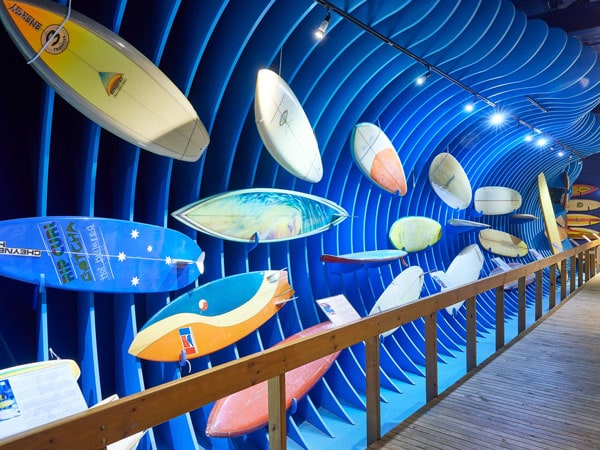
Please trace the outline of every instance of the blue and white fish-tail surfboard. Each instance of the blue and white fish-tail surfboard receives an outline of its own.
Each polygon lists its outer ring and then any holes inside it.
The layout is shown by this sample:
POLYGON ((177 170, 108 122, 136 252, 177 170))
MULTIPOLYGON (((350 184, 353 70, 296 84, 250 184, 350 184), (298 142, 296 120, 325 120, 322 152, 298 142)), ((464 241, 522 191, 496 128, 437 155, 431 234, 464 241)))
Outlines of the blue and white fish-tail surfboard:
POLYGON ((255 242, 259 243, 284 241, 316 234, 327 230, 343 221, 349 215, 344 208, 327 199, 301 192, 270 188, 251 188, 222 193, 198 201, 173 212, 172 216, 192 228, 215 237, 233 241, 250 243, 255 242))
POLYGON ((115 293, 144 293, 173 291, 193 283, 203 271, 204 254, 195 241, 180 232, 163 227, 124 220, 73 216, 46 216, 0 221, 0 275, 31 283, 57 288, 84 291, 115 293))

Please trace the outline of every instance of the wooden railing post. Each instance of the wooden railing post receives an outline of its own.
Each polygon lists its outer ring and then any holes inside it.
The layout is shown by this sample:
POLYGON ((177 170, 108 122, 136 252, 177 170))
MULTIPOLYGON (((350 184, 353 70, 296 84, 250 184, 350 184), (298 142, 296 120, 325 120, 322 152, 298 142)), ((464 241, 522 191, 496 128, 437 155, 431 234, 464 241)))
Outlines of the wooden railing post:
POLYGON ((536 291, 535 308, 535 319, 537 320, 542 317, 542 313, 543 283, 543 270, 538 270, 535 274, 535 287, 536 291))
POLYGON ((476 297, 472 297, 466 300, 466 369, 468 373, 477 366, 476 332, 476 297))
POLYGON ((525 277, 520 277, 518 280, 518 334, 524 331, 526 327, 526 292, 525 277))
POLYGON ((571 255, 570 260, 570 274, 569 278, 570 282, 570 289, 569 293, 571 293, 575 291, 576 287, 576 257, 571 255))
POLYGON ((596 273, 596 248, 590 250, 590 278, 594 277, 596 273))
POLYGON ((585 252, 585 282, 589 281, 591 277, 590 275, 591 273, 591 252, 588 248, 585 252))
POLYGON ((497 286, 496 289, 496 348, 496 351, 504 346, 505 337, 504 314, 504 286, 497 286))
POLYGON ((561 301, 565 299, 566 297, 567 283, 568 279, 567 268, 567 263, 566 259, 561 260, 560 279, 561 288, 560 293, 561 291, 560 297, 561 301))
POLYGON ((367 445, 369 446, 381 438, 381 423, 380 400, 380 376, 379 372, 380 360, 380 343, 379 336, 369 337, 365 342, 366 346, 366 399, 367 437, 367 445))
POLYGON ((285 373, 268 380, 268 415, 269 445, 270 449, 282 450, 286 450, 286 421, 285 392, 285 373))
POLYGON ((437 345, 437 311, 425 316, 425 335, 426 379, 426 401, 429 402, 438 396, 438 373, 437 360, 438 356, 437 345))
POLYGON ((578 287, 580 287, 583 283, 583 264, 584 252, 582 252, 577 255, 577 259, 578 265, 577 263, 578 275, 578 287))
POLYGON ((556 304, 556 277, 557 265, 553 263, 550 267, 550 271, 549 302, 549 309, 552 309, 556 304))

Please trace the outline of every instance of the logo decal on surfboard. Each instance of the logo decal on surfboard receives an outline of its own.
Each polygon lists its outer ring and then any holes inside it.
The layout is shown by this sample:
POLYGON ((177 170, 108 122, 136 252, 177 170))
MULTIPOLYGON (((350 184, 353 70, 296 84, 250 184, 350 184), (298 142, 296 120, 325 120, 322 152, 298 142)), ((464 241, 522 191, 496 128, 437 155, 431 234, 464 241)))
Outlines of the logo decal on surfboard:
POLYGON ((0 254, 4 254, 22 256, 41 257, 42 253, 39 249, 33 249, 14 247, 16 248, 8 247, 7 248, 6 241, 0 241, 0 254))
POLYGON ((180 328, 179 331, 182 347, 186 355, 194 354, 198 352, 192 330, 189 326, 184 328, 180 328))
POLYGON ((104 86, 104 88, 108 96, 116 97, 119 93, 123 86, 127 80, 122 73, 108 72, 99 72, 100 78, 104 86))
POLYGON ((64 28, 58 28, 61 26, 54 24, 49 26, 42 32, 41 37, 41 41, 42 46, 45 46, 45 52, 52 54, 59 54, 63 52, 67 49, 69 42, 69 36, 67 32, 64 28))

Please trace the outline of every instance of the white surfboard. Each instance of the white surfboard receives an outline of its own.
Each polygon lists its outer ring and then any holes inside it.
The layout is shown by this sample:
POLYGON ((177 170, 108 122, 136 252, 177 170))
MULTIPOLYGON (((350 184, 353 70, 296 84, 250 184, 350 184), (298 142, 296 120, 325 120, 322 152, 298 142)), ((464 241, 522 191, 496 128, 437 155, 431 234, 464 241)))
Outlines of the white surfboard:
POLYGON ((260 69, 257 76, 254 105, 255 120, 259 134, 266 148, 279 165, 294 176, 309 182, 315 183, 320 181, 323 175, 323 167, 317 141, 310 123, 301 104, 287 83, 276 73, 268 69, 260 69))
POLYGON ((456 158, 447 152, 436 155, 429 168, 429 180, 432 187, 442 201, 452 208, 462 210, 467 208, 471 202, 472 198, 472 191, 470 182, 464 170, 456 158))
POLYGON ((383 130, 376 125, 371 123, 358 123, 353 129, 351 140, 351 145, 353 158, 359 168, 370 180, 383 189, 393 194, 397 194, 401 196, 405 195, 407 191, 407 185, 404 170, 400 159, 392 143, 383 130))
MULTIPOLYGON (((443 291, 473 282, 479 279, 481 271, 483 267, 484 259, 482 252, 477 244, 471 244, 461 250, 457 256, 453 260, 446 271, 446 277, 447 287, 441 289, 443 291)), ((464 301, 462 301, 445 308, 447 312, 452 315, 461 307, 464 301)))
POLYGON ((517 191, 508 187, 496 186, 479 187, 475 192, 474 199, 474 206, 476 211, 485 215, 499 215, 512 213, 521 206, 522 202, 521 194, 517 191))
POLYGON ((82 14, 72 11, 68 20, 59 28, 67 13, 67 8, 55 2, 36 0, 4 2, 0 9, 0 18, 13 41, 38 74, 64 99, 83 114, 110 132, 135 145, 157 154, 185 161, 197 161, 203 154, 209 142, 208 133, 191 104, 184 95, 165 74, 141 53, 115 33, 82 14), (45 43, 46 49, 36 56, 45 43))
MULTIPOLYGON (((424 282, 424 271, 418 266, 411 266, 402 271, 382 293, 368 314, 371 315, 396 307, 409 303, 416 300, 420 297, 421 292, 424 282)), ((380 334, 385 337, 396 331, 397 327, 380 334)))

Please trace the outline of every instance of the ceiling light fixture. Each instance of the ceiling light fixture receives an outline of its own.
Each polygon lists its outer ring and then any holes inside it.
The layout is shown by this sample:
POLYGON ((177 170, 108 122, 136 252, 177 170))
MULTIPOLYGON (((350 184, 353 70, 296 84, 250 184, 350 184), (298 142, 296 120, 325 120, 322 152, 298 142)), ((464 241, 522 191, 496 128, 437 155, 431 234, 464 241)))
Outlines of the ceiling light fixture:
POLYGON ((419 76, 415 81, 418 86, 423 85, 427 79, 428 78, 430 77, 431 73, 429 66, 427 66, 427 72, 423 75, 419 76))
POLYGON ((549 111, 534 99, 531 97, 526 95, 525 97, 530 103, 536 107, 541 111, 544 113, 546 113, 549 111))
POLYGON ((315 37, 319 40, 323 39, 325 35, 330 22, 331 16, 330 14, 329 7, 327 7, 327 14, 315 32, 315 37))

